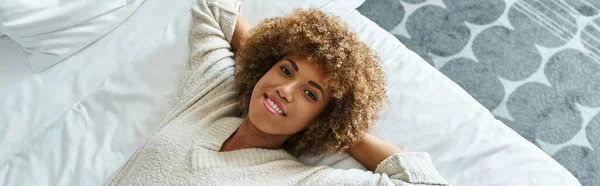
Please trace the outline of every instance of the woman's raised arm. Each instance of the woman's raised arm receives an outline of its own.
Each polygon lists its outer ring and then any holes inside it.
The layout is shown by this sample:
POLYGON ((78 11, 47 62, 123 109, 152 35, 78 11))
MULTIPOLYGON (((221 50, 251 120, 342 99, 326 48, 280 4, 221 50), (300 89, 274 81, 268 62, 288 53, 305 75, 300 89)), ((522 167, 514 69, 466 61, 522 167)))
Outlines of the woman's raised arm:
POLYGON ((231 43, 234 52, 236 52, 241 46, 241 42, 245 36, 251 28, 251 27, 247 21, 240 15, 238 15, 237 18, 236 24, 231 43))
POLYGON ((394 185, 448 185, 448 183, 436 170, 428 154, 424 152, 404 152, 399 148, 383 140, 377 138, 369 134, 365 134, 362 141, 355 147, 347 152, 361 164, 369 170, 375 173, 383 173, 388 175, 390 179, 389 181, 394 183, 394 185))
POLYGON ((361 142, 348 152, 349 154, 366 168, 371 171, 375 171, 375 170, 380 163, 387 158, 396 153, 400 153, 403 151, 395 146, 383 140, 377 138, 369 134, 365 134, 361 142))

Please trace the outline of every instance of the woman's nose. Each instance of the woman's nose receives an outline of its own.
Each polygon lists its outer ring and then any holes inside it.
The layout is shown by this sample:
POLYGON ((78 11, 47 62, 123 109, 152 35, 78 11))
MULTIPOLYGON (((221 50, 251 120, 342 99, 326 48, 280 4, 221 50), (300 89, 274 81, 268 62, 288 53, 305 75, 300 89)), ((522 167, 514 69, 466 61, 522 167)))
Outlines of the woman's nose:
POLYGON ((293 92, 292 94, 295 84, 294 82, 290 82, 290 83, 283 84, 277 87, 277 91, 280 97, 284 98, 288 103, 293 101, 293 92))

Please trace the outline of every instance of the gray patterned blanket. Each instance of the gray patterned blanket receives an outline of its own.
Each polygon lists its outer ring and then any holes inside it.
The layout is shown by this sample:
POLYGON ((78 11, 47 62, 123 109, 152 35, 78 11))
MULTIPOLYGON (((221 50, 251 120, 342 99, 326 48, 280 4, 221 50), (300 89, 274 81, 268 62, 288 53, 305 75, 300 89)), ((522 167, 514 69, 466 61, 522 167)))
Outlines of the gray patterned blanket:
POLYGON ((458 84, 495 115, 500 120, 550 155, 577 177, 584 186, 600 186, 600 0, 366 0, 357 10, 397 37, 400 41, 458 84))

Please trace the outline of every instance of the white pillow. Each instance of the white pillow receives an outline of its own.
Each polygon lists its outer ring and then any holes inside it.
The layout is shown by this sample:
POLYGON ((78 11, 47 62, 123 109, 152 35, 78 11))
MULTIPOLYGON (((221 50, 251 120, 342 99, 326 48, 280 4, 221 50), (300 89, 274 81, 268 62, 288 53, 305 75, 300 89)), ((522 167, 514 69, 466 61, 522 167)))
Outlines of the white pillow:
POLYGON ((283 1, 279 0, 239 0, 242 4, 242 16, 247 20, 250 25, 254 25, 258 24, 258 22, 267 17, 271 17, 283 15, 290 12, 292 10, 298 8, 316 8, 321 7, 330 2, 336 2, 345 5, 345 7, 351 7, 355 9, 365 2, 365 0, 287 0, 283 1))
POLYGON ((132 13, 144 0, 104 0, 100 1, 78 0, 22 0, 20 1, 6 1, 0 4, 0 33, 5 34, 13 40, 17 42, 24 51, 29 65, 34 72, 39 72, 44 70, 57 63, 95 41, 109 32, 116 27, 132 13))

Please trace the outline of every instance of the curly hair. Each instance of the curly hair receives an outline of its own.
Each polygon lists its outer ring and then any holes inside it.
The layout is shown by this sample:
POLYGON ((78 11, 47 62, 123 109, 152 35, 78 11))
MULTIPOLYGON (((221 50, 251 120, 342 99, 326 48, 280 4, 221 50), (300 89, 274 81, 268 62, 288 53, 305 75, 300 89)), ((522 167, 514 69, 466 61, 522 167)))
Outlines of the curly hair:
POLYGON ((303 53, 326 76, 323 82, 333 89, 332 98, 324 110, 307 129, 291 136, 282 147, 295 156, 304 155, 313 156, 328 153, 341 153, 353 147, 361 140, 364 133, 373 126, 379 116, 379 111, 388 102, 385 93, 385 77, 378 63, 379 59, 371 49, 361 42, 355 33, 350 32, 346 24, 341 22, 339 17, 327 14, 317 9, 300 10, 296 9, 290 14, 285 16, 265 19, 247 33, 236 56, 235 69, 235 86, 241 97, 239 105, 244 113, 248 112, 250 99, 254 87, 264 74, 285 55, 297 52, 303 53))

